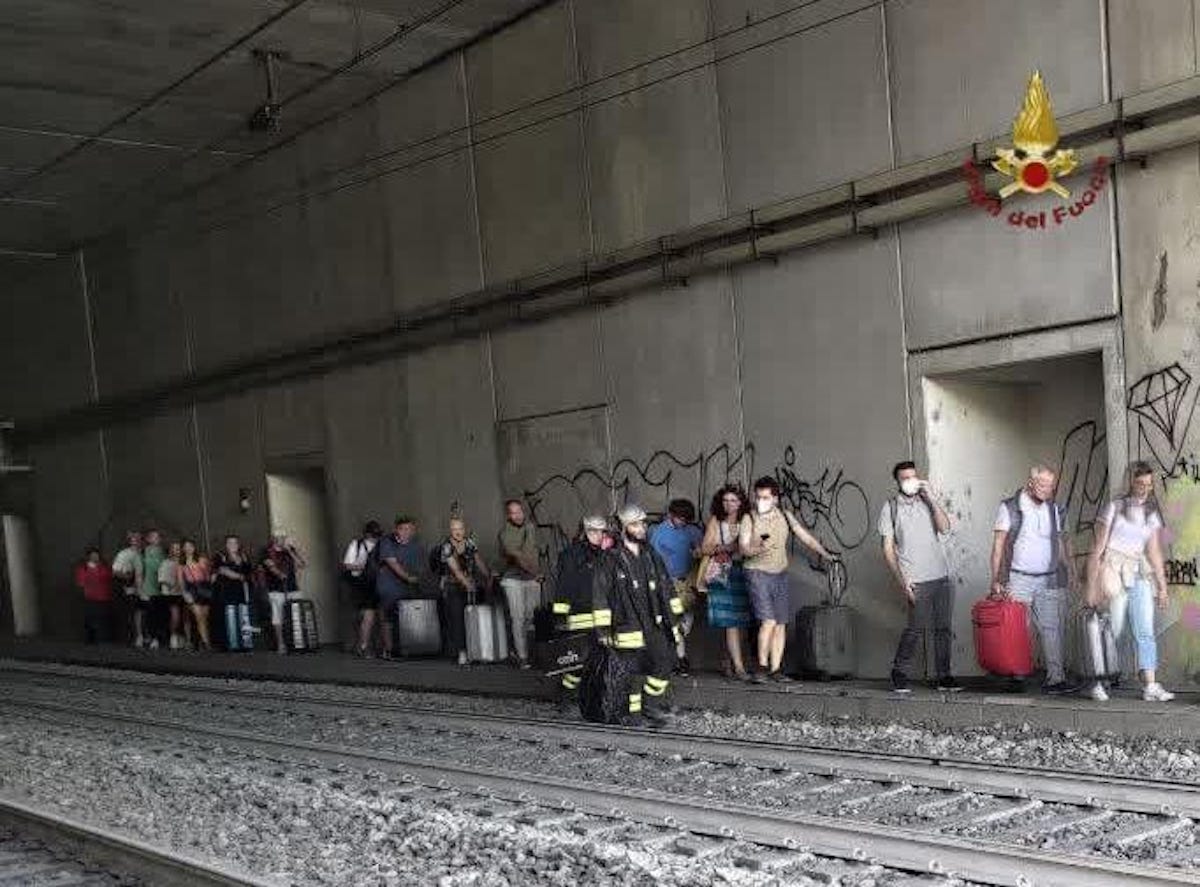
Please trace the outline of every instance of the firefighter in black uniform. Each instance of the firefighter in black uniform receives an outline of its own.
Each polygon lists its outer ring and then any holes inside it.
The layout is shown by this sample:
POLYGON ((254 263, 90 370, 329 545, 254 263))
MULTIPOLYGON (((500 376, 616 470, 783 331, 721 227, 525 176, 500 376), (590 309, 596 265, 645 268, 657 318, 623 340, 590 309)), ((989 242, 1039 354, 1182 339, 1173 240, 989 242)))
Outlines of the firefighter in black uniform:
MULTIPOLYGON (((552 606, 556 629, 560 634, 571 636, 591 633, 594 628, 593 603, 593 585, 595 569, 605 548, 610 540, 607 536, 608 522, 603 516, 591 516, 584 518, 579 536, 559 557, 554 599, 552 606)), ((580 682, 580 667, 563 673, 561 681, 562 695, 560 706, 565 710, 578 706, 576 697, 580 682)))
POLYGON ((667 723, 668 707, 666 697, 670 676, 677 663, 675 648, 679 635, 674 620, 682 608, 673 598, 673 583, 664 562, 646 541, 647 530, 646 513, 638 505, 626 505, 617 516, 623 532, 617 544, 603 555, 597 568, 593 591, 593 622, 599 640, 624 659, 632 676, 628 688, 628 723, 637 725, 645 720, 655 727, 667 723))

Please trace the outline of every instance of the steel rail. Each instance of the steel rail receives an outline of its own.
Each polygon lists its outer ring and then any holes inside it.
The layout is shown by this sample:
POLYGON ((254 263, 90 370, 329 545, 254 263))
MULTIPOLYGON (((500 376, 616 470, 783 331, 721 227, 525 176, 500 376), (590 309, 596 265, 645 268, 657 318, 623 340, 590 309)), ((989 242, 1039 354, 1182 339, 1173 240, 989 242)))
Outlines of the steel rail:
POLYGON ((12 709, 47 712, 74 722, 90 720, 165 731, 178 735, 207 737, 278 752, 299 753, 333 767, 369 765, 414 783, 443 788, 452 786, 476 793, 534 800, 556 808, 630 820, 845 859, 866 860, 909 871, 947 874, 1000 887, 1145 887, 1197 883, 1193 873, 1073 855, 868 823, 792 812, 766 811, 743 805, 677 797, 646 789, 633 789, 435 761, 428 759, 344 748, 324 743, 284 739, 252 732, 134 715, 86 711, 60 703, 0 699, 0 704, 12 709))
MULTIPOLYGON (((356 709, 421 720, 423 726, 495 728, 500 726, 530 728, 545 738, 556 738, 579 746, 583 737, 594 748, 612 748, 634 753, 657 751, 721 763, 741 763, 847 778, 906 783, 941 789, 974 792, 1055 803, 1102 807, 1145 814, 1186 816, 1200 821, 1200 784, 1021 765, 997 764, 960 758, 766 741, 753 741, 724 736, 699 736, 671 731, 628 728, 507 715, 461 712, 392 703, 360 700, 315 700, 264 690, 244 688, 221 688, 219 695, 281 703, 291 712, 302 710, 318 714, 356 709)), ((183 695, 219 702, 209 690, 97 675, 96 681, 149 690, 153 693, 183 695)), ((16 669, 21 673, 55 677, 55 673, 16 669)))
POLYGON ((284 887, 284 882, 241 873, 223 865, 208 862, 116 833, 110 830, 46 811, 10 797, 0 796, 0 824, 8 825, 18 832, 38 839, 52 848, 68 847, 93 864, 124 875, 131 875, 150 884, 169 884, 173 887, 284 887))

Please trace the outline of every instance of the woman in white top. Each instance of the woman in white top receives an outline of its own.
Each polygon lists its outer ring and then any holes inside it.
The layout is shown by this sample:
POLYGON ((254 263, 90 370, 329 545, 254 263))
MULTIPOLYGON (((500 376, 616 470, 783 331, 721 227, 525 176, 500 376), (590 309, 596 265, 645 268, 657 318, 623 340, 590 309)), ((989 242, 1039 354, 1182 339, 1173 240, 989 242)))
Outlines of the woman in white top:
MULTIPOLYGON (((1169 701, 1175 696, 1163 688, 1156 678, 1157 652, 1154 624, 1154 609, 1166 607, 1167 593, 1161 535, 1164 524, 1154 490, 1154 472, 1149 464, 1140 461, 1131 464, 1128 495, 1109 503, 1097 522, 1094 547, 1089 559, 1086 601, 1089 606, 1108 611, 1114 637, 1119 638, 1127 619, 1135 642, 1138 666, 1143 682, 1143 698, 1147 701, 1169 701)), ((1109 697, 1098 681, 1089 692, 1093 699, 1104 701, 1109 697)))

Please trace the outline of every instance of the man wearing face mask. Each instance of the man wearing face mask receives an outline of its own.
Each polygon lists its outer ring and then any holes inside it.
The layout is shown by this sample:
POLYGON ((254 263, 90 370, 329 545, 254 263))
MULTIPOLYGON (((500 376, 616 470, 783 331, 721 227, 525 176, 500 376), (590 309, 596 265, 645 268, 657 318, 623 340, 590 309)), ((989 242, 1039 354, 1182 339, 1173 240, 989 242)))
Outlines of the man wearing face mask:
POLYGON ((992 595, 999 597, 1010 597, 1025 604, 1039 636, 1046 673, 1045 694, 1071 693, 1075 688, 1066 682, 1063 658, 1063 633, 1068 590, 1076 585, 1076 573, 1067 531, 1065 510, 1054 501, 1056 473, 1042 464, 1033 468, 1024 487, 1002 502, 997 513, 991 557, 992 595))
POLYGON ((783 683, 792 682, 781 670, 785 646, 787 625, 792 615, 788 567, 787 545, 790 535, 794 534, 803 544, 827 560, 833 560, 833 556, 803 525, 795 515, 780 508, 780 487, 775 478, 766 475, 755 482, 754 489, 755 513, 744 516, 740 524, 739 545, 743 554, 753 615, 760 623, 757 648, 759 668, 752 678, 754 683, 765 683, 768 679, 783 683))
POLYGON ((936 685, 939 690, 953 692, 962 689, 951 674, 951 653, 953 590, 948 577, 947 562, 940 537, 950 531, 950 521, 927 482, 921 479, 913 461, 902 461, 893 468, 893 475, 900 492, 883 505, 878 524, 885 559, 907 603, 907 620, 894 659, 891 676, 893 690, 898 693, 909 693, 908 671, 919 638, 931 625, 934 638, 936 685))
POLYGON ((657 727, 667 724, 669 676, 677 664, 675 646, 681 636, 674 623, 670 601, 673 585, 665 563, 647 542, 647 515, 640 506, 628 504, 617 514, 623 532, 620 541, 602 556, 596 569, 593 587, 593 622, 598 638, 626 660, 629 672, 633 675, 628 688, 628 723, 635 725, 645 722, 657 727))

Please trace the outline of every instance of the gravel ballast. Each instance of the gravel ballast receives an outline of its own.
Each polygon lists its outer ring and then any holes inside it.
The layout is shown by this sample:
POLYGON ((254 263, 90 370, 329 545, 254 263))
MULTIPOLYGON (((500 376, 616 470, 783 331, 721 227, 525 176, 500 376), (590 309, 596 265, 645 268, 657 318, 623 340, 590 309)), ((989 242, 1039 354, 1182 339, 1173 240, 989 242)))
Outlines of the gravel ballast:
POLYGON ((0 729, 0 789, 61 813, 204 858, 219 860, 284 884, 490 886, 515 885, 830 885, 873 887, 914 883, 911 876, 875 865, 855 864, 725 842, 719 847, 668 830, 403 784, 377 773, 302 765, 296 760, 269 758, 218 745, 204 748, 115 731, 50 723, 15 714, 0 729), (758 858, 760 868, 746 867, 746 858, 758 858))

